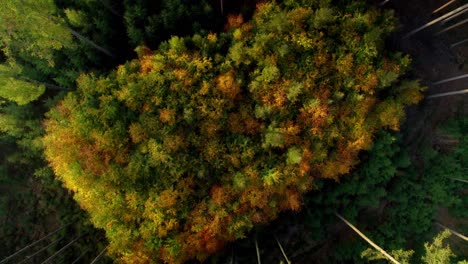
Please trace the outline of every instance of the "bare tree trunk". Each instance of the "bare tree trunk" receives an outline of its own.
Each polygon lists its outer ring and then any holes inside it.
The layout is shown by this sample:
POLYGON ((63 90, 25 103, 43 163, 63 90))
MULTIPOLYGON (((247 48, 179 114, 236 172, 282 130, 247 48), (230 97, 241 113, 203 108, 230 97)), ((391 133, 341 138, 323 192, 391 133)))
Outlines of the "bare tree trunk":
POLYGON ((468 180, 465 180, 457 178, 447 177, 453 180, 462 182, 467 183, 468 183, 468 180))
MULTIPOLYGON (((104 48, 98 45, 91 40, 82 35, 76 31, 69 27, 65 26, 66 27, 67 27, 71 34, 80 40, 91 46, 97 50, 98 50, 110 57, 116 57, 111 52, 104 48)), ((50 17, 45 18, 54 23, 57 23, 57 21, 54 21, 54 19, 50 17)))
POLYGON ((108 2, 107 0, 101 0, 101 4, 112 13, 117 16, 122 17, 123 17, 120 13, 115 10, 108 2))
POLYGON ((441 34, 454 28, 464 24, 467 22, 468 22, 468 19, 464 19, 466 20, 463 20, 453 25, 448 27, 443 30, 440 31, 435 34, 436 36, 441 34))
POLYGON ((282 253, 284 258, 285 258, 287 264, 291 264, 291 262, 288 258, 281 244, 276 236, 275 237, 275 238, 280 249, 282 253))
POLYGON ((10 259, 14 257, 22 252, 31 247, 48 238, 58 232, 70 225, 71 224, 68 224, 52 232, 36 241, 24 247, 13 254, 0 261, 0 264, 3 263, 5 263, 10 259))
POLYGON ((431 13, 434 14, 440 11, 451 4, 457 1, 458 0, 452 0, 450 1, 438 8, 431 13))
POLYGON ((434 98, 447 96, 461 94, 468 93, 468 89, 463 89, 465 90, 461 90, 452 92, 440 93, 428 96, 427 99, 429 99, 434 98))
POLYGON ((75 264, 79 262, 85 255, 87 252, 88 254, 88 250, 86 250, 79 256, 77 256, 79 257, 75 259, 71 264, 75 264))
POLYGON ((90 264, 94 264, 97 263, 97 262, 103 255, 106 251, 107 249, 107 247, 103 249, 98 255, 90 264))
POLYGON ((73 244, 78 240, 84 236, 86 234, 81 234, 63 247, 56 252, 51 256, 41 263, 42 264, 44 264, 50 261, 50 260, 54 258, 69 247, 73 244))
POLYGON ((53 84, 38 82, 41 84, 45 85, 47 89, 54 90, 67 91, 71 91, 73 90, 65 87, 54 85, 53 84))
POLYGON ((468 11, 468 8, 465 9, 445 19, 440 23, 443 24, 444 24, 453 19, 463 14, 468 11))
POLYGON ((453 48, 466 42, 468 42, 468 38, 465 39, 455 43, 451 44, 450 47, 453 48))
POLYGON ((64 236, 60 238, 55 240, 46 246, 42 248, 33 254, 31 255, 25 256, 27 257, 17 264, 21 264, 29 261, 30 259, 39 254, 45 250, 56 244, 58 242, 64 239, 65 238, 64 236))
POLYGON ((110 57, 116 57, 112 53, 104 48, 101 47, 92 41, 80 34, 74 30, 70 28, 69 29, 72 35, 83 41, 97 50, 98 50, 110 57))
POLYGON ((408 38, 418 32, 430 26, 447 18, 453 15, 454 14, 459 12, 463 10, 468 7, 468 4, 466 4, 462 6, 440 17, 431 21, 416 29, 406 34, 403 38, 404 39, 408 38))
POLYGON ((346 224, 351 228, 360 236, 373 247, 394 263, 399 264, 401 264, 396 260, 394 258, 372 241, 349 222, 340 215, 339 214, 335 212, 335 215, 339 218, 346 224))
POLYGON ((465 75, 462 75, 446 79, 433 83, 431 84, 433 85, 437 85, 452 81, 459 80, 459 79, 468 78, 468 74, 463 74, 465 75))
POLYGON ((379 2, 379 6, 383 6, 384 5, 388 2, 389 2, 389 0, 386 0, 382 1, 380 4, 379 2))
POLYGON ((261 264, 260 252, 259 251, 258 242, 256 238, 255 237, 254 243, 255 241, 255 246, 257 257, 257 263, 260 264, 261 264))
POLYGON ((48 89, 53 90, 68 91, 72 91, 72 89, 60 86, 54 85, 55 84, 46 83, 30 79, 30 78, 23 77, 19 75, 18 75, 13 76, 13 77, 23 81, 37 85, 43 85, 48 89))
POLYGON ((454 230, 447 227, 437 222, 436 223, 437 225, 443 228, 448 230, 455 235, 460 238, 466 241, 468 241, 468 237, 465 236, 455 231, 454 230))

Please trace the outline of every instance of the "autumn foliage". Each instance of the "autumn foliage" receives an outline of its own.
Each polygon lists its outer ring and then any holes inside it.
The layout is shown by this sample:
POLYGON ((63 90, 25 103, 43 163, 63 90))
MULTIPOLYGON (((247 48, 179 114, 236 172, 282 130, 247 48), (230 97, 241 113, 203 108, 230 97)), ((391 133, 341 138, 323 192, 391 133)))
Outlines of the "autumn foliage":
POLYGON ((75 199, 90 215, 95 226, 104 229, 110 242, 110 251, 123 263, 150 263, 160 261, 177 263, 196 258, 202 260, 230 241, 243 237, 254 225, 269 222, 284 210, 300 210, 302 195, 313 188, 315 178, 339 179, 358 163, 358 153, 369 148, 375 133, 382 128, 398 129, 404 106, 418 102, 421 97, 419 83, 399 80, 409 65, 409 59, 397 53, 385 52, 383 40, 393 28, 394 20, 389 12, 384 14, 357 1, 345 7, 333 6, 319 0, 306 7, 289 0, 282 5, 262 3, 251 21, 243 22, 241 18, 231 17, 228 32, 188 38, 173 37, 154 52, 142 47, 138 49, 139 58, 120 66, 116 71, 105 77, 83 75, 78 79, 79 90, 69 94, 48 115, 45 138, 46 156, 55 172, 67 188, 74 192, 75 199))

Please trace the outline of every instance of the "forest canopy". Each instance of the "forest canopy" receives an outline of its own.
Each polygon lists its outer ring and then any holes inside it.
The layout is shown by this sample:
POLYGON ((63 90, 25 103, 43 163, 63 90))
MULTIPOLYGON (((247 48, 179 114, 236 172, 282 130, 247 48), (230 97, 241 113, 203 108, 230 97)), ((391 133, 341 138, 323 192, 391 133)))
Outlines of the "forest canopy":
POLYGON ((297 1, 286 1, 282 4, 260 3, 251 21, 244 22, 242 16, 230 16, 226 32, 188 37, 173 37, 154 51, 142 46, 137 49, 138 59, 128 62, 106 76, 84 74, 79 77, 77 91, 70 93, 51 110, 45 123, 45 154, 57 176, 73 194, 80 206, 88 212, 94 225, 105 230, 110 243, 109 251, 125 263, 147 263, 156 259, 176 263, 195 258, 202 260, 218 250, 227 242, 243 237, 253 226, 273 220, 284 210, 299 210, 305 193, 315 188, 314 179, 324 178, 337 180, 358 164, 360 151, 370 149, 376 131, 386 128, 397 130, 404 115, 403 107, 420 101, 422 89, 416 81, 405 81, 400 78, 407 70, 410 62, 408 57, 385 50, 384 40, 395 27, 395 20, 390 12, 381 12, 358 1, 334 6, 325 1, 310 1, 306 6, 297 1))

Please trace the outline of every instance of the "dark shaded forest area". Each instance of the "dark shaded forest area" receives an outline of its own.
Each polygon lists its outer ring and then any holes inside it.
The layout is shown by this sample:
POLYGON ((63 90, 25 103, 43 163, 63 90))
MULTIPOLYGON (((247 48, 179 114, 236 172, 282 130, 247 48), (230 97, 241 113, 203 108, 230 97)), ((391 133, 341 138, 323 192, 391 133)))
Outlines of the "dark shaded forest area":
POLYGON ((467 233, 468 131, 467 94, 445 95, 466 89, 467 51, 467 1, 403 1, 285 0, 281 1, 173 0, 2 0, 0 12, 0 263, 389 263, 465 263, 468 255, 467 233), (407 33, 441 16, 446 18, 411 35, 407 33), (376 249, 350 228, 350 223, 382 249, 376 249), (460 75, 460 79, 439 82, 460 75))

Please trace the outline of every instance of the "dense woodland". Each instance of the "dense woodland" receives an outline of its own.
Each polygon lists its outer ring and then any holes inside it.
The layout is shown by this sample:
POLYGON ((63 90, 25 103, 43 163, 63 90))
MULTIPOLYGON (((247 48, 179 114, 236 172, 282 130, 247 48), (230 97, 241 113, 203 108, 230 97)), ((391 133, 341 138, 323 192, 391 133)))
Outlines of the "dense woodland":
POLYGON ((468 120, 462 111, 437 127, 438 144, 422 144, 415 147, 405 143, 405 109, 422 101, 425 87, 411 75, 411 57, 388 46, 387 40, 400 26, 393 11, 365 1, 323 0, 275 1, 151 0, 3 0, 0 6, 0 157, 0 261, 29 244, 59 229, 44 241, 9 259, 4 263, 40 263, 52 256, 57 263, 90 263, 101 253, 98 263, 183 263, 189 261, 203 261, 213 263, 256 263, 261 254, 267 262, 290 261, 300 263, 385 263, 387 258, 355 235, 336 215, 344 216, 401 263, 466 263, 467 248, 449 232, 434 226, 435 216, 443 210, 456 226, 458 232, 466 234, 467 203, 468 120))

